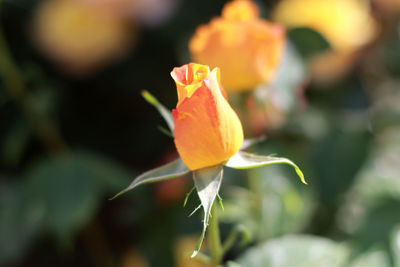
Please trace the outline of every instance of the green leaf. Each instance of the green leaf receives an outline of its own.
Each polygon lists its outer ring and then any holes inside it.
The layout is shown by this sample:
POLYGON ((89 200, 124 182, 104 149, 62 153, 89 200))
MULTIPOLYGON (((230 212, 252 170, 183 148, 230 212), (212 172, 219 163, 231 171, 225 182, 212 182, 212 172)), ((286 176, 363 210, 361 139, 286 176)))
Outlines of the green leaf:
POLYGON ((341 244, 325 238, 303 235, 289 235, 280 238, 271 240, 246 251, 240 258, 235 260, 240 266, 263 267, 301 267, 318 266, 341 267, 345 267, 347 263, 349 252, 347 247, 341 244))
POLYGON ((31 135, 31 129, 27 123, 23 120, 17 119, 10 126, 10 128, 4 137, 1 141, 1 146, 0 156, 6 163, 11 165, 15 165, 19 162, 23 155, 24 150, 28 142, 31 135))
POLYGON ((239 169, 246 169, 276 164, 287 164, 293 167, 303 183, 307 184, 305 180, 302 172, 298 166, 287 158, 274 157, 268 156, 262 156, 256 155, 241 151, 239 151, 226 162, 225 166, 232 168, 239 169))
POLYGON ((148 91, 144 90, 142 91, 142 95, 147 102, 155 107, 159 112, 164 119, 168 126, 171 132, 172 134, 174 130, 174 123, 172 115, 170 111, 165 107, 151 94, 148 91))
POLYGON ((131 190, 138 186, 142 184, 152 183, 175 178, 180 177, 190 172, 190 170, 188 169, 180 158, 160 167, 153 169, 142 174, 135 178, 131 184, 125 189, 120 192, 111 198, 111 200, 130 190, 131 190))
POLYGON ((129 177, 128 173, 120 166, 105 158, 88 153, 76 152, 74 153, 66 153, 61 155, 43 159, 36 163, 33 167, 28 169, 24 176, 24 189, 31 204, 38 208, 43 210, 44 225, 62 241, 66 241, 71 238, 73 233, 77 231, 91 220, 96 213, 101 201, 109 190, 129 177))
POLYGON ((40 232, 43 222, 43 218, 44 210, 39 206, 28 198, 26 197, 20 185, 13 182, 12 183, 5 179, 0 182, 0 266, 12 266, 12 263, 21 259, 26 251, 32 244, 35 238, 40 232))
POLYGON ((193 176, 195 186, 202 205, 204 210, 203 228, 201 236, 199 241, 192 255, 191 256, 192 258, 196 256, 200 249, 203 241, 208 224, 209 219, 212 206, 217 196, 222 181, 223 175, 223 169, 221 165, 210 167, 194 171, 193 176))
POLYGON ((318 32, 312 29, 304 27, 298 27, 292 29, 288 31, 288 37, 295 45, 300 54, 305 58, 308 58, 318 53, 320 53, 330 49, 331 46, 325 37, 318 32))
MULTIPOLYGON (((346 192, 353 183, 358 174, 369 155, 371 141, 373 141, 371 133, 366 131, 366 125, 364 130, 339 130, 339 128, 331 130, 319 143, 311 158, 311 164, 319 181, 316 185, 321 196, 321 201, 326 205, 334 206, 342 196, 343 192, 346 192), (334 162, 334 168, 332 164, 334 162)), ((355 120, 347 122, 355 127, 355 120)), ((344 129, 348 128, 345 126, 340 126, 344 129)))
POLYGON ((354 241, 356 241, 362 252, 370 249, 377 245, 384 245, 389 247, 393 230, 400 221, 400 215, 399 211, 400 201, 400 158, 398 157, 400 149, 400 128, 392 128, 378 134, 373 141, 368 149, 368 157, 364 162, 363 166, 357 174, 351 188, 347 193, 343 203, 336 218, 340 229, 347 234, 352 236, 354 241))

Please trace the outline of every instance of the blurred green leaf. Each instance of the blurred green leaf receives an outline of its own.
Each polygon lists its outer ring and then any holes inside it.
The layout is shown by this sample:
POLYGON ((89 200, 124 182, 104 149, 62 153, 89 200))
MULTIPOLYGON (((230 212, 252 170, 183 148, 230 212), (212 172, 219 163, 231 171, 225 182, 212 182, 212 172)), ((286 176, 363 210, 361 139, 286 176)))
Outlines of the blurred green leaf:
POLYGON ((307 184, 304 178, 303 174, 298 166, 288 159, 268 156, 263 156, 251 154, 243 151, 239 151, 226 162, 225 166, 232 168, 239 169, 246 169, 265 166, 269 165, 280 164, 287 164, 293 167, 303 183, 307 184))
POLYGON ((225 266, 230 267, 242 267, 242 266, 235 262, 231 261, 227 262, 227 265, 225 266))
POLYGON ((121 167, 111 162, 107 159, 96 155, 81 152, 77 152, 73 154, 64 154, 59 156, 42 160, 27 171, 25 175, 24 186, 29 198, 31 202, 44 210, 44 217, 45 225, 61 239, 70 238, 72 234, 86 224, 95 214, 99 205, 105 198, 105 194, 124 181, 129 177, 128 173, 121 167))
POLYGON ((220 214, 221 221, 245 226, 251 234, 252 238, 259 240, 265 240, 269 238, 276 237, 286 233, 292 233, 300 231, 306 227, 316 204, 310 187, 305 187, 287 176, 282 165, 277 165, 266 168, 260 168, 248 170, 246 174, 251 170, 251 177, 248 179, 257 178, 261 178, 260 182, 261 199, 256 199, 255 195, 247 189, 233 186, 224 188, 225 199, 224 204, 225 208, 224 212, 220 214), (255 208, 255 200, 261 206, 259 210, 255 208))
POLYGON ((331 46, 327 40, 319 33, 309 28, 303 27, 294 28, 289 30, 287 34, 292 43, 296 46, 297 51, 305 58, 308 58, 314 55, 330 49, 331 46))
POLYGON ((223 170, 222 166, 218 165, 219 166, 210 167, 201 169, 194 171, 193 175, 194 183, 204 211, 203 228, 201 236, 197 246, 191 256, 192 258, 196 256, 200 249, 203 241, 208 224, 212 206, 219 191, 223 176, 223 170))
POLYGON ((345 267, 348 258, 349 252, 347 247, 328 239, 319 237, 302 235, 290 235, 277 239, 271 240, 248 250, 241 256, 235 260, 239 265, 249 267, 305 267, 314 266, 345 267))
POLYGON ((392 199, 386 199, 384 200, 379 200, 372 205, 367 206, 366 214, 362 218, 361 222, 355 221, 357 227, 352 238, 362 251, 366 251, 372 248, 372 247, 380 245, 389 250, 390 244, 390 236, 393 229, 400 221, 400 214, 398 211, 400 206, 400 202, 392 199))
POLYGON ((373 108, 372 106, 371 110, 371 125, 375 133, 376 132, 381 132, 388 128, 397 128, 400 124, 400 107, 398 104, 400 101, 400 92, 398 89, 400 85, 400 81, 396 79, 392 79, 387 81, 379 86, 376 90, 380 93, 375 96, 373 108))
POLYGON ((400 213, 398 212, 400 205, 400 144, 400 128, 392 128, 381 133, 372 145, 372 150, 368 159, 358 174, 354 184, 346 196, 344 203, 339 212, 338 217, 338 221, 340 229, 351 235, 363 252, 377 245, 383 245, 387 250, 390 246, 390 238, 391 232, 400 221, 400 213))
POLYGON ((316 146, 316 151, 313 157, 312 163, 316 172, 315 178, 316 176, 319 180, 316 184, 319 188, 322 201, 331 205, 336 202, 337 198, 348 190, 358 172, 364 163, 367 157, 370 142, 372 138, 372 135, 366 131, 348 131, 334 130, 324 138, 321 143, 316 146))
POLYGON ((165 165, 156 168, 146 172, 136 177, 128 187, 117 194, 110 199, 113 199, 142 184, 152 183, 175 178, 185 175, 191 171, 188 169, 180 158, 179 158, 165 165))
POLYGON ((382 250, 372 250, 360 255, 351 263, 350 267, 391 267, 391 265, 388 256, 386 252, 382 250))
POLYGON ((1 154, 2 158, 6 164, 12 165, 16 165, 20 160, 23 155, 24 149, 31 135, 31 129, 24 120, 15 120, 11 126, 8 130, 8 132, 1 142, 1 154))
POLYGON ((39 232, 43 217, 44 211, 40 206, 30 201, 18 185, 5 182, 1 182, 0 185, 0 266, 6 266, 8 262, 16 261, 21 257, 32 242, 34 238, 39 232))

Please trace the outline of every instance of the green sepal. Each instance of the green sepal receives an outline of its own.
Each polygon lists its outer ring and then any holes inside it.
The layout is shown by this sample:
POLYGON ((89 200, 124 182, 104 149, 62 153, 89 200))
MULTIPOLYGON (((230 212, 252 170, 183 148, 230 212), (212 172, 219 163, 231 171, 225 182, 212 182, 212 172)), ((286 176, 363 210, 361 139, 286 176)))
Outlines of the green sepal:
POLYGON ((262 135, 262 136, 254 138, 252 138, 244 139, 241 147, 240 150, 244 150, 251 146, 252 146, 265 140, 266 140, 266 136, 262 135))
POLYGON ((186 195, 185 199, 184 200, 183 207, 185 207, 189 198, 191 194, 195 189, 195 187, 193 187, 186 195))
POLYGON ((187 216, 190 217, 199 210, 202 206, 202 204, 199 205, 187 216))
POLYGON ((219 191, 223 176, 223 169, 221 165, 205 168, 194 171, 193 175, 194 183, 204 211, 203 228, 201 236, 197 245, 194 251, 191 256, 191 258, 195 257, 198 253, 200 249, 205 236, 206 231, 211 211, 211 209, 219 191))
POLYGON ((180 177, 190 172, 190 170, 188 169, 180 158, 179 158, 169 163, 151 170, 146 172, 135 178, 131 184, 128 187, 117 194, 110 199, 111 200, 130 190, 131 190, 140 185, 143 184, 151 183, 175 178, 180 177))
POLYGON ((163 105, 151 94, 148 91, 144 90, 143 90, 141 94, 142 94, 143 98, 150 104, 154 106, 159 112, 164 119, 168 126, 171 132, 172 134, 174 130, 174 123, 172 115, 172 113, 163 105))
POLYGON ((158 125, 160 126, 157 127, 160 132, 171 138, 174 138, 174 136, 172 132, 162 126, 158 125))
POLYGON ((223 212, 224 210, 224 208, 222 199, 220 195, 218 193, 217 196, 218 202, 220 206, 220 207, 222 210, 223 212))
POLYGON ((276 164, 287 164, 293 167, 303 183, 306 184, 308 183, 305 180, 304 175, 298 166, 290 160, 286 158, 267 156, 263 156, 251 154, 243 151, 239 151, 226 162, 225 166, 236 169, 246 169, 276 164))

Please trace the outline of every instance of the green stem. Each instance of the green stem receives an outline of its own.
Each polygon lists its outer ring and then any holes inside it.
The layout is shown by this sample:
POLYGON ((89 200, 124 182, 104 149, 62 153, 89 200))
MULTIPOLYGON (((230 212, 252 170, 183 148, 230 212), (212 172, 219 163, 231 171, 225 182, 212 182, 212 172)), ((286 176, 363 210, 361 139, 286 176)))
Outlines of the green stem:
POLYGON ((252 205, 253 213, 255 217, 257 224, 257 232, 256 236, 257 242, 262 241, 265 237, 265 235, 263 231, 263 217, 262 219, 263 213, 263 188, 261 178, 258 173, 257 170, 253 169, 248 169, 247 172, 247 178, 249 190, 253 193, 253 201, 252 205))
POLYGON ((32 98, 28 93, 25 87, 22 76, 18 68, 11 55, 5 36, 1 27, 0 28, 0 75, 3 81, 4 86, 10 96, 23 112, 30 121, 39 139, 50 152, 57 153, 67 150, 67 147, 57 129, 46 115, 38 111, 32 104, 32 98))
POLYGON ((220 237, 218 222, 218 215, 217 213, 218 209, 218 205, 214 202, 211 212, 210 220, 209 221, 208 238, 209 246, 211 254, 211 258, 212 266, 218 267, 222 259, 223 253, 220 237))
MULTIPOLYGON (((257 242, 261 241, 265 238, 265 234, 263 230, 263 192, 262 181, 257 170, 253 169, 249 169, 247 172, 247 178, 249 190, 253 193, 254 199, 252 204, 253 211, 257 224, 257 235, 256 233, 257 242)), ((247 137, 255 137, 251 127, 250 116, 246 103, 247 99, 254 96, 254 92, 251 90, 243 92, 236 96, 236 102, 241 114, 244 131, 247 137)))
POLYGON ((222 245, 223 252, 224 254, 230 250, 233 246, 239 234, 239 231, 235 229, 230 233, 230 235, 228 237, 224 242, 223 247, 222 245))

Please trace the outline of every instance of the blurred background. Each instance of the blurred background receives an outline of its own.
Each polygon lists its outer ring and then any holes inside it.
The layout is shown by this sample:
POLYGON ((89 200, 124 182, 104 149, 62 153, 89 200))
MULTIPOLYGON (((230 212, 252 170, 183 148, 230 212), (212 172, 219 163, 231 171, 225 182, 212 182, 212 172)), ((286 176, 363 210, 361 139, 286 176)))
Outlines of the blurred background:
MULTIPOLYGON (((188 44, 197 27, 220 15, 225 0, 0 0, 0 266, 68 266, 179 267, 204 266, 188 259, 201 231, 201 212, 188 216, 200 203, 193 194, 184 208, 183 201, 193 184, 190 176, 143 186, 112 201, 107 200, 128 185, 134 177, 142 172, 173 160, 177 155, 172 139, 159 129, 166 126, 161 117, 140 95, 142 90, 148 90, 170 109, 175 107, 177 99, 175 85, 170 76, 171 68, 191 62, 188 44)), ((225 257, 226 262, 233 261, 244 266, 400 266, 400 2, 396 0, 273 0, 256 1, 261 17, 285 25, 287 40, 283 57, 273 81, 256 89, 244 103, 249 112, 245 123, 247 137, 266 135, 266 139, 252 148, 252 152, 288 157, 299 165, 305 174, 309 185, 303 186, 290 167, 265 167, 250 172, 226 170, 221 193, 225 208, 221 216, 221 234, 225 239, 231 230, 238 229, 243 235, 225 257), (252 205, 245 176, 262 177, 261 204, 256 212, 252 205)), ((229 95, 234 102, 240 95, 229 95)))

